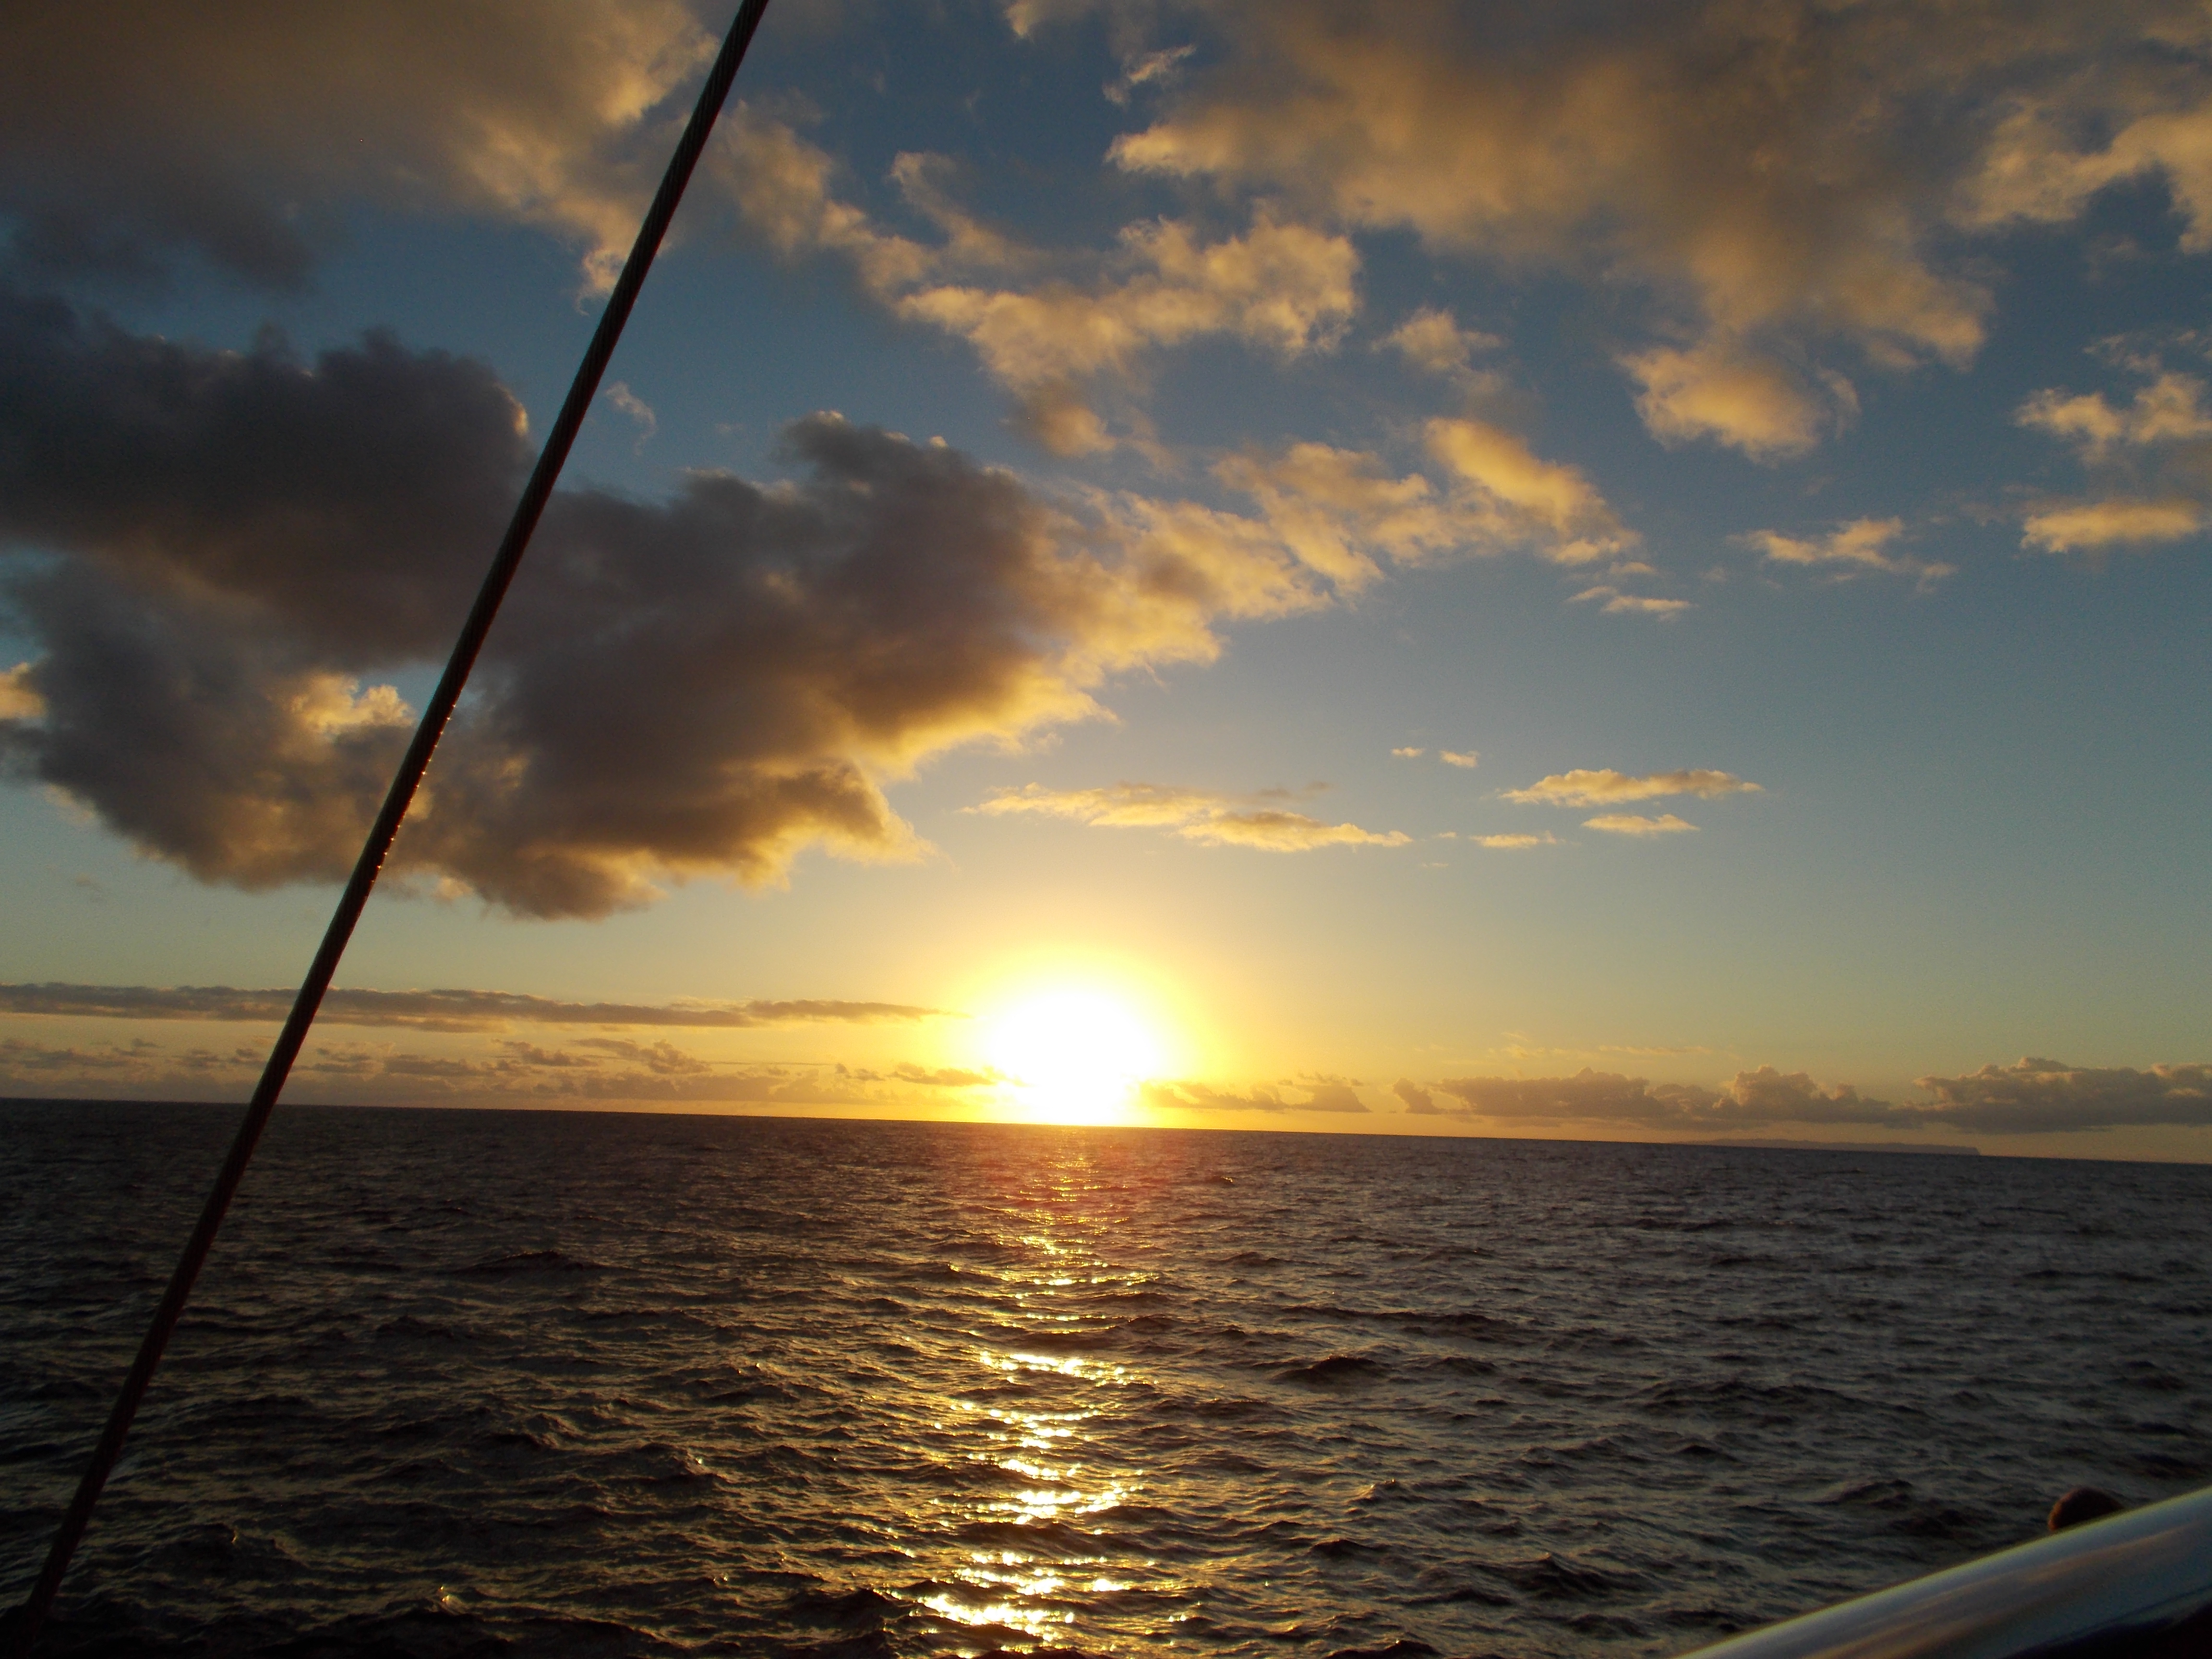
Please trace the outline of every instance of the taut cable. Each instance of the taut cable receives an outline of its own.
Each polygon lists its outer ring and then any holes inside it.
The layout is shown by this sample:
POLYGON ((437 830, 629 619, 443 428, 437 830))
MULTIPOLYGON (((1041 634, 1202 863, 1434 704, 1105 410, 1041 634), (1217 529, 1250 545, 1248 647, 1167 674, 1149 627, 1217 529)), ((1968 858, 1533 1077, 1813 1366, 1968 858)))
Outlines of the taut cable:
POLYGON ((8 1643, 17 1656, 27 1655, 54 1599, 133 1421, 399 829, 539 521, 678 204, 723 106, 769 0, 744 0, 709 74, 463 629, 371 830, 257 1086, 243 1121, 159 1305, 27 1600, 6 1616, 8 1643))

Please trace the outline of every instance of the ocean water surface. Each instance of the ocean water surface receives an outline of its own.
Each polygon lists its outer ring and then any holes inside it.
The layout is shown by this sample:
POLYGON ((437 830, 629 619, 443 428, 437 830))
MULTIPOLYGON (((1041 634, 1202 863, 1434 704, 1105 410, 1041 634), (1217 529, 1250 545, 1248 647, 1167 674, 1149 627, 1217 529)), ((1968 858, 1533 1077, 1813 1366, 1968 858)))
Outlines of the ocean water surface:
MULTIPOLYGON (((2086 1481, 2143 1502, 2212 1480, 2212 1168, 1822 1152, 576 1114, 289 1108, 280 1111, 65 1589, 45 1652, 62 1654, 973 1656, 979 1654, 1659 1656, 2032 1536, 2053 1496, 2086 1481)), ((22 1594, 237 1116, 235 1108, 16 1102, 0 1107, 0 1593, 22 1594)))

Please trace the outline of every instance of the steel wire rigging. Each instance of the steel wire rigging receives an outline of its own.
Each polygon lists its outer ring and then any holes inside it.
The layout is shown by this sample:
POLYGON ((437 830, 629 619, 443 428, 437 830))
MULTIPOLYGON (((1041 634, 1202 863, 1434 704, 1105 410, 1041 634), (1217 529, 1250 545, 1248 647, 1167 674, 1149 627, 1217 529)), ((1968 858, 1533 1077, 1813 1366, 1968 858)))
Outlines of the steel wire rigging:
POLYGON ((51 1607, 143 1399, 435 749, 460 696, 599 389, 599 386, 769 2, 743 0, 708 75, 451 654, 374 821, 252 1095, 243 1121, 166 1289, 27 1599, 4 1616, 4 1645, 18 1659, 27 1655, 51 1607))

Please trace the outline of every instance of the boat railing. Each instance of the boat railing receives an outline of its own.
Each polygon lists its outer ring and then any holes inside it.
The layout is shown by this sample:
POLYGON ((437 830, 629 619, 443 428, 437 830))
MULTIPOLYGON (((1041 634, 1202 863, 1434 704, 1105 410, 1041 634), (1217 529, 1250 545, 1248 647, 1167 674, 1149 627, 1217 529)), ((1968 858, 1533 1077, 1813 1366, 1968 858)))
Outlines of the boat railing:
POLYGON ((1699 1649, 1691 1659, 2212 1659, 2212 1486, 2068 1528, 1950 1569, 1699 1649))

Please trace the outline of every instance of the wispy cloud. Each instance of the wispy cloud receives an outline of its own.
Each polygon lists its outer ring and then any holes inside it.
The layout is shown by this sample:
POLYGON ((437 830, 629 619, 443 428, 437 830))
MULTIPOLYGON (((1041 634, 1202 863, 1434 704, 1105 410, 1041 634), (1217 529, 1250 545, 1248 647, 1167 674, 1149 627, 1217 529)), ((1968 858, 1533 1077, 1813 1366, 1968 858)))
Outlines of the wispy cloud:
POLYGON ((1643 615, 1662 619, 1678 616, 1693 607, 1691 601, 1629 594, 1609 584, 1600 584, 1585 588, 1572 596, 1571 603, 1601 603, 1601 610, 1607 614, 1643 615))
POLYGON ((1759 550, 1769 562, 1819 569, 1840 580, 1875 571, 1911 576, 1925 587, 1956 573, 1954 566, 1917 559, 1887 550, 1905 532, 1902 520, 1893 518, 1882 520, 1860 519, 1842 525, 1826 536, 1809 539, 1789 537, 1773 531, 1752 532, 1738 539, 1759 550))
POLYGON ((1633 814, 1616 813, 1601 815, 1583 820, 1583 827, 1610 834, 1634 836, 1651 836, 1696 831, 1698 827, 1671 813, 1655 817, 1633 814))
POLYGON ((1359 257, 1347 237, 1276 218, 1261 204, 1241 234, 1210 238, 1194 222, 1165 218, 1127 224, 1110 251, 1045 255, 977 221, 945 194, 942 158, 902 155, 891 173, 908 205, 933 223, 941 240, 921 242, 888 231, 838 195, 836 161, 775 118, 740 103, 726 143, 722 174, 751 228, 787 255, 826 253, 849 259, 870 293, 898 316, 966 340, 989 374, 1018 398, 1018 425, 1050 452, 1067 455, 1113 448, 1119 443, 1096 410, 1100 384, 1125 390, 1148 355, 1209 336, 1225 336, 1285 358, 1332 348, 1357 310, 1359 257))
POLYGON ((2136 545, 2182 540, 2202 532, 2212 520, 2212 510, 2195 500, 2178 495, 2155 498, 2117 496, 2092 501, 2053 504, 2029 512, 2023 520, 2023 545, 2049 552, 2100 552, 2117 546, 2136 545))
POLYGON ((1036 784, 1004 790, 967 811, 994 815, 1027 813, 1066 818, 1094 826, 1168 829, 1184 838, 1206 845, 1242 847, 1275 852, 1297 852, 1338 846, 1401 847, 1412 838, 1401 831, 1371 831, 1349 823, 1330 824, 1273 803, 1291 795, 1278 790, 1249 796, 1144 783, 1123 783, 1080 790, 1055 790, 1036 784))
POLYGON ((1640 775, 1607 769, 1577 769, 1546 777, 1524 788, 1502 792, 1502 799, 1519 804, 1568 806, 1591 806, 1685 795, 1710 799, 1736 793, 1760 793, 1760 786, 1723 771, 1693 768, 1640 775))
POLYGON ((632 391, 625 381, 616 381, 602 395, 640 428, 633 453, 641 453, 647 443, 657 434, 658 424, 656 412, 632 391))
POLYGON ((1558 837, 1549 831, 1539 833, 1512 833, 1477 836, 1470 838, 1475 845, 1492 850, 1521 850, 1539 847, 1561 844, 1558 837))
MULTIPOLYGON (((2096 558, 2115 549, 2148 546, 2190 538, 2212 526, 2212 410, 2207 407, 2205 384, 2196 376, 2166 370, 2155 354, 2124 356, 2126 366, 2154 376, 2126 403, 2115 405, 2102 394, 2074 395, 2052 388, 2037 392, 2015 412, 2017 422, 2073 446, 2088 473, 2095 492, 2085 498, 2043 500, 2022 514, 2023 547, 2055 554, 2078 553, 2096 558)), ((2207 109, 2207 131, 2212 131, 2212 109, 2207 109)))
POLYGON ((2102 394, 2070 395, 2054 388, 2038 392, 2020 408, 2015 417, 2019 423, 2078 446, 2090 460, 2102 461, 2124 447, 2145 447, 2212 437, 2212 411, 2204 407, 2204 383, 2192 376, 2165 372, 2136 392, 2131 404, 2114 407, 2102 394))
MULTIPOLYGON (((444 1032, 493 1031, 517 1024, 628 1027, 744 1028, 819 1022, 856 1023, 904 1022, 958 1017, 944 1010, 891 1003, 822 1000, 755 1000, 741 1003, 692 1001, 653 1005, 565 1001, 520 993, 478 989, 386 991, 339 988, 328 992, 318 1014, 322 1024, 372 1027, 401 1027, 444 1032)), ((0 985, 0 1014, 142 1020, 279 1023, 286 1017, 295 994, 289 989, 246 990, 225 987, 162 988, 45 983, 0 985)))

